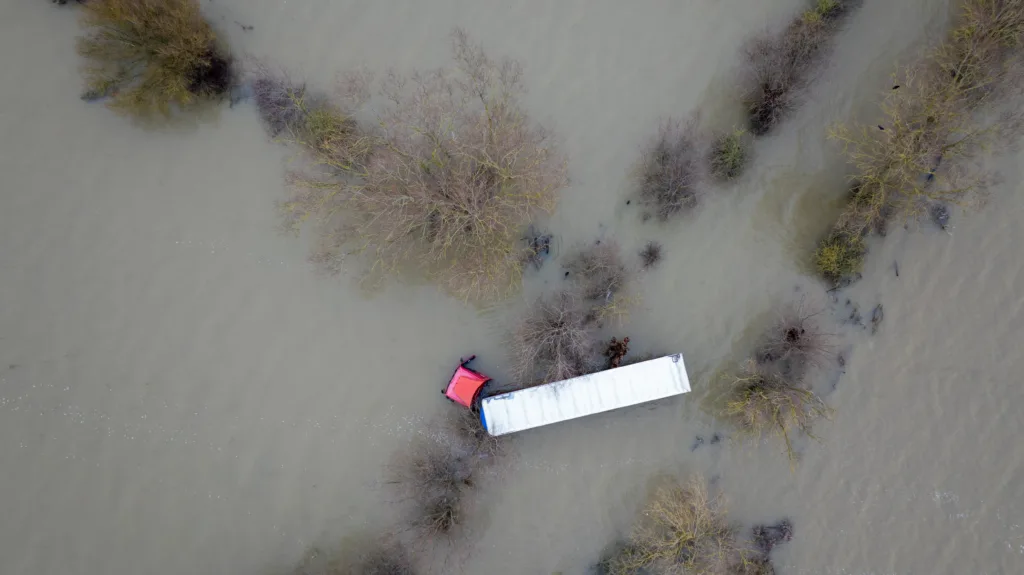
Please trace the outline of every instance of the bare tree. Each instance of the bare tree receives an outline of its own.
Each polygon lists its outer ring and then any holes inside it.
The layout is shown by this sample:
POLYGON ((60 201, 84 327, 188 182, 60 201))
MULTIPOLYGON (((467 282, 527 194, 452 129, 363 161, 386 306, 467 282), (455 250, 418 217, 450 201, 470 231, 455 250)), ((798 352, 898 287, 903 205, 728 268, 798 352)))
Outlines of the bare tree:
POLYGON ((577 295, 569 291, 562 291, 549 298, 538 298, 514 331, 510 346, 513 359, 513 373, 522 386, 563 380, 595 371, 600 361, 596 325, 577 295))
POLYGON ((685 122, 670 120, 662 125, 657 135, 643 151, 637 173, 637 192, 639 200, 648 212, 644 216, 654 215, 664 222, 680 213, 693 208, 698 204, 702 193, 701 184, 705 175, 705 151, 695 118, 685 122))
POLYGON ((394 273, 402 266, 418 267, 442 282, 453 294, 469 299, 484 300, 505 296, 519 285, 524 259, 521 232, 536 214, 554 210, 556 192, 566 184, 566 164, 544 129, 531 122, 518 102, 522 74, 520 66, 512 60, 493 61, 461 31, 453 33, 456 69, 414 74, 407 78, 391 74, 382 83, 380 92, 388 104, 379 111, 371 154, 350 154, 348 162, 321 162, 332 167, 324 174, 295 180, 297 194, 286 207, 295 222, 315 217, 323 224, 317 259, 332 266, 352 250, 367 254, 376 273, 394 273))

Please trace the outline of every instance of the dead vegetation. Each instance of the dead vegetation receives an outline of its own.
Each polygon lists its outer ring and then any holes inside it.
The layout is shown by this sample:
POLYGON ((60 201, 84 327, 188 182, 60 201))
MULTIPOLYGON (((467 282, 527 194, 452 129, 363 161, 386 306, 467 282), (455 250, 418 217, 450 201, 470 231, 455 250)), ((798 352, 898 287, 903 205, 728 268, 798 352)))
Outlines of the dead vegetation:
POLYGON ((1016 108, 999 113, 998 107, 1020 93, 1023 75, 1019 55, 1024 32, 1024 3, 1020 0, 967 0, 962 7, 959 22, 945 42, 919 61, 896 72, 893 85, 882 102, 880 122, 871 125, 839 126, 830 131, 830 137, 840 142, 854 167, 858 186, 835 225, 814 255, 820 275, 834 282, 859 265, 865 235, 885 231, 887 221, 894 218, 916 218, 937 204, 968 205, 991 178, 971 160, 1020 132, 1021 114, 1016 108))
POLYGON ((605 349, 604 356, 608 358, 608 362, 607 369, 613 369, 619 367, 629 351, 629 337, 624 337, 621 341, 613 337, 605 349))
MULTIPOLYGON (((321 170, 292 178, 294 196, 283 206, 287 221, 293 228, 310 219, 317 223, 319 240, 313 260, 334 272, 348 253, 363 254, 373 276, 382 277, 406 267, 417 268, 441 282, 451 293, 465 299, 488 300, 503 297, 518 287, 525 261, 521 232, 537 214, 553 211, 557 192, 566 184, 566 164, 544 129, 532 123, 518 103, 522 73, 519 65, 510 60, 492 61, 459 30, 452 34, 456 68, 415 74, 408 78, 389 75, 379 87, 384 106, 378 111, 375 129, 363 129, 350 120, 354 112, 338 102, 311 115, 298 139, 321 170)), ((368 87, 360 82, 349 84, 348 96, 367 94, 368 87)))
POLYGON ((510 344, 515 379, 524 386, 563 380, 593 372, 598 369, 598 326, 579 296, 570 291, 560 291, 552 296, 538 299, 528 311, 513 332, 510 344))
POLYGON ((641 573, 674 573, 698 575, 730 575, 737 572, 747 562, 746 553, 737 540, 737 528, 727 520, 724 498, 720 495, 711 495, 703 478, 694 478, 686 482, 672 481, 658 488, 645 506, 627 544, 619 547, 613 554, 602 561, 601 568, 610 575, 633 575, 641 573))
POLYGON ((168 115, 177 109, 186 108, 202 100, 222 97, 230 88, 232 81, 231 58, 219 43, 215 32, 203 16, 196 0, 92 0, 83 4, 82 23, 89 31, 78 41, 78 51, 86 60, 86 91, 82 98, 89 100, 110 97, 110 108, 129 115, 144 117, 157 113, 168 115))
POLYGON ((458 410, 441 425, 428 428, 391 466, 389 483, 395 487, 401 500, 409 503, 409 540, 415 549, 439 544, 451 547, 468 534, 467 524, 471 520, 476 490, 505 451, 501 439, 488 435, 475 413, 469 410, 458 410))
POLYGON ((601 240, 573 252, 564 263, 565 275, 569 285, 550 296, 538 298, 528 309, 513 331, 509 343, 514 375, 518 385, 524 387, 568 379, 606 369, 607 346, 599 341, 598 334, 607 320, 626 317, 638 298, 626 293, 632 271, 623 263, 617 243, 611 240, 601 240))
POLYGON ((746 86, 744 99, 747 107, 750 131, 756 135, 763 135, 769 132, 791 111, 796 107, 797 95, 806 85, 815 67, 821 60, 831 41, 840 27, 843 17, 848 14, 859 4, 859 0, 816 0, 812 8, 805 11, 780 33, 759 38, 752 42, 747 50, 744 82, 746 86))
POLYGON ((663 256, 663 246, 659 242, 653 241, 648 241, 640 252, 641 265, 643 270, 649 270, 658 266, 663 256))
POLYGON ((802 378, 809 367, 823 367, 829 360, 832 348, 831 337, 821 329, 818 320, 821 309, 810 309, 802 300, 800 303, 787 307, 770 328, 755 356, 758 364, 764 367, 774 366, 784 376, 792 380, 798 380, 802 378))
POLYGON ((767 558, 775 546, 791 540, 793 535, 793 527, 791 523, 788 519, 784 519, 778 523, 773 525, 757 525, 752 528, 753 541, 757 549, 767 558))
POLYGON ((792 443, 793 433, 802 432, 813 438, 811 431, 813 423, 820 419, 830 419, 832 411, 821 398, 802 385, 788 379, 780 371, 768 369, 750 360, 743 370, 730 378, 729 389, 721 415, 732 422, 743 435, 757 441, 776 436, 783 439, 790 461, 796 461, 796 455, 792 443))
POLYGON ((605 303, 612 300, 625 286, 629 277, 628 270, 621 258, 621 253, 617 243, 611 240, 599 240, 590 246, 578 249, 563 263, 568 275, 576 286, 576 291, 585 301, 605 303))
POLYGON ((252 96, 260 117, 271 136, 276 137, 285 134, 298 139, 304 131, 310 108, 315 109, 319 107, 315 102, 311 107, 308 98, 306 84, 294 83, 287 75, 275 73, 262 66, 257 72, 252 82, 252 96))
POLYGON ((697 206, 701 197, 705 166, 705 148, 702 142, 696 120, 685 122, 673 120, 662 125, 657 136, 651 141, 643 152, 637 171, 637 197, 644 210, 644 220, 652 216, 664 221, 697 206))

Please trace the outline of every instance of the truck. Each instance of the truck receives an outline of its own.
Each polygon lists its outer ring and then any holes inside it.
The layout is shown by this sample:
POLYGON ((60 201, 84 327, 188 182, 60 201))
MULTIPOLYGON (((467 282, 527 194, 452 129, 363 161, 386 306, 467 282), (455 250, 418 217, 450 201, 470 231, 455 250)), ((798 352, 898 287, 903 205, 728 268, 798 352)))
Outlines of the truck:
POLYGON ((461 361, 443 391, 445 397, 464 408, 476 411, 483 427, 491 436, 498 436, 513 433, 684 394, 691 390, 682 353, 666 356, 551 383, 489 395, 486 390, 491 378, 469 367, 475 356, 461 361))

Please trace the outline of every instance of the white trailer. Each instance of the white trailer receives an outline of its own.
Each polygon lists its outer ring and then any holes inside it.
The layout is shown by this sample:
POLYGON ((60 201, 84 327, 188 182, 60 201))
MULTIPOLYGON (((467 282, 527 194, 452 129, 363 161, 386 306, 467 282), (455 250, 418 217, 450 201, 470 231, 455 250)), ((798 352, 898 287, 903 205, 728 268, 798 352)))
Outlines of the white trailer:
POLYGON ((574 378, 484 398, 480 402, 480 418, 485 429, 492 436, 503 435, 682 394, 691 390, 682 355, 676 354, 574 378))

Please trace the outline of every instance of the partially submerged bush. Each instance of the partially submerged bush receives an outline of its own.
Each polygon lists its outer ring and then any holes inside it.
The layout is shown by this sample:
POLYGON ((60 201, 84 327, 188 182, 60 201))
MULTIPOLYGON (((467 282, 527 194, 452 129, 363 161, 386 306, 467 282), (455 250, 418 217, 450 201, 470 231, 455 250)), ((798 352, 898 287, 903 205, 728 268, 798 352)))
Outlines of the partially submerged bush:
POLYGON ((622 261, 619 246, 612 240, 599 241, 587 247, 579 249, 567 259, 564 265, 570 277, 577 287, 578 292, 584 300, 596 302, 608 302, 625 287, 628 279, 628 270, 622 261))
POLYGON ((756 440, 778 435, 784 440, 787 453, 792 461, 796 456, 792 446, 791 437, 794 432, 803 432, 812 438, 811 429, 813 422, 821 418, 830 419, 832 411, 820 398, 811 391, 791 382, 780 373, 764 369, 750 361, 743 372, 734 376, 722 413, 726 418, 731 420, 742 433, 756 440))
POLYGON ((790 111, 796 106, 796 93, 804 87, 814 67, 821 59, 832 38, 838 30, 843 16, 858 4, 859 0, 817 0, 812 8, 804 12, 781 33, 756 39, 747 49, 747 65, 745 76, 746 89, 744 98, 748 112, 750 131, 756 135, 767 134, 790 111))
POLYGON ((663 246, 659 242, 653 241, 648 241, 640 252, 641 265, 644 270, 654 269, 660 262, 663 255, 663 246))
POLYGON ((727 520, 724 500, 721 495, 710 495, 706 483, 699 477, 684 483, 672 482, 657 489, 643 511, 641 519, 635 527, 628 545, 621 547, 620 551, 605 561, 607 572, 612 575, 631 575, 648 571, 654 573, 683 573, 695 575, 730 575, 745 562, 744 551, 736 541, 737 529, 727 520))
POLYGON ((413 502, 413 514, 411 522, 418 540, 427 540, 437 537, 446 538, 454 537, 465 520, 469 492, 473 488, 477 463, 474 454, 457 449, 448 443, 432 438, 419 441, 394 468, 392 482, 397 485, 407 498, 413 502))
POLYGON ((860 237, 875 232, 884 232, 888 219, 918 217, 938 202, 964 205, 989 181, 984 172, 969 163, 974 156, 1020 131, 1021 113, 1016 107, 1002 114, 978 113, 984 108, 1012 100, 1019 92, 1024 78, 1018 58, 1024 41, 1024 3, 1019 0, 967 0, 963 5, 959 24, 946 41, 922 60, 898 72, 882 104, 881 123, 851 127, 838 126, 829 135, 841 142, 856 171, 858 186, 827 240, 814 255, 823 276, 834 281, 845 270, 856 269, 863 254, 860 237))
POLYGON ((637 174, 637 197, 646 210, 645 218, 653 215, 665 222, 677 214, 693 208, 698 204, 702 191, 704 153, 695 119, 688 122, 669 121, 661 127, 657 136, 643 152, 637 174))
POLYGON ((223 96, 230 88, 232 77, 230 58, 219 44, 212 28, 202 15, 197 0, 93 0, 83 5, 82 23, 91 31, 78 41, 78 52, 88 60, 86 71, 86 100, 109 96, 112 108, 130 115, 145 116, 157 112, 169 115, 174 108, 184 108, 200 100, 223 96))
POLYGON ((596 371, 599 365, 597 327, 592 316, 576 294, 568 291, 562 291, 549 298, 538 298, 513 332, 510 344, 514 376, 524 386, 568 379, 596 371))
POLYGON ((827 362, 831 348, 830 336, 822 331, 817 319, 822 310, 809 310, 802 301, 786 308, 768 331, 764 342, 756 353, 756 361, 763 366, 776 365, 782 375, 791 379, 798 379, 802 377, 809 366, 820 366, 827 362))
POLYGON ((454 411, 448 424, 456 440, 464 447, 460 448, 479 458, 492 458, 502 455, 505 451, 504 438, 492 436, 488 433, 476 411, 467 409, 459 409, 454 411))
POLYGON ((425 545, 438 542, 451 544, 467 533, 465 527, 471 516, 474 491, 504 451, 504 445, 499 438, 491 437, 483 427, 475 413, 469 410, 459 410, 441 425, 432 426, 416 439, 407 451, 401 454, 391 468, 390 483, 396 486, 403 500, 410 502, 411 510, 410 518, 412 542, 417 545, 425 545))
MULTIPOLYGON (((309 113, 310 105, 307 99, 306 85, 292 82, 285 74, 275 74, 266 69, 260 69, 252 82, 252 95, 259 115, 271 136, 276 137, 282 134, 302 135, 309 113)), ((318 107, 315 103, 313 109, 318 107)))
POLYGON ((503 297, 519 286, 524 262, 521 232, 536 214, 553 211, 557 191, 566 184, 566 165, 544 130, 530 121, 518 103, 521 69, 512 61, 493 62, 459 30, 454 35, 457 71, 443 70, 413 76, 407 80, 391 76, 380 91, 391 104, 379 114, 372 153, 352 163, 319 160, 330 169, 311 178, 297 180, 297 197, 286 206, 291 220, 315 218, 322 222, 320 247, 314 259, 335 268, 348 247, 366 253, 376 273, 394 273, 402 266, 417 267, 441 281, 451 292, 463 298, 482 300, 503 297), (347 217, 337 217, 343 208, 347 217))
POLYGON ((815 268, 820 275, 836 285, 842 280, 855 274, 860 271, 866 251, 863 238, 860 234, 852 235, 839 231, 833 230, 819 245, 814 254, 815 268))
POLYGON ((788 519, 784 519, 778 523, 773 525, 756 525, 751 530, 755 547, 767 558, 775 546, 791 540, 793 535, 793 527, 791 523, 788 519))
POLYGON ((709 155, 710 172, 713 177, 723 180, 729 180, 738 176, 744 168, 748 159, 747 143, 744 138, 745 130, 736 130, 717 136, 712 143, 709 155))

